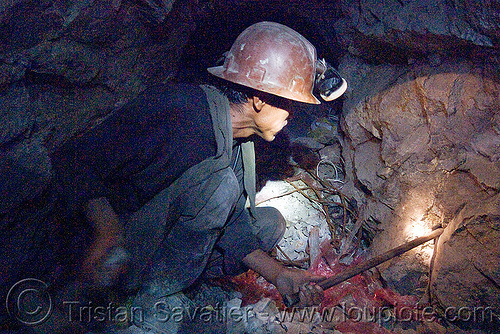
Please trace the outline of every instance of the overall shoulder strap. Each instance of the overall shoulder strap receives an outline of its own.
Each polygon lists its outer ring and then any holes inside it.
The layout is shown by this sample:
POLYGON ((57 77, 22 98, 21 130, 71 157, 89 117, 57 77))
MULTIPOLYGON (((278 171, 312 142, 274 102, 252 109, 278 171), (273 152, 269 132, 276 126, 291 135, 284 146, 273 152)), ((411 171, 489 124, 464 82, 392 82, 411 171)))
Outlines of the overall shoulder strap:
POLYGON ((226 158, 230 161, 232 153, 232 147, 233 135, 229 109, 229 103, 226 97, 219 92, 215 87, 207 85, 202 85, 200 86, 206 94, 210 110, 217 147, 217 151, 216 158, 226 158))
POLYGON ((255 166, 255 156, 254 145, 253 141, 248 141, 241 144, 242 152, 242 156, 244 175, 244 186, 247 193, 250 206, 250 210, 253 216, 255 212, 255 206, 256 186, 255 177, 256 179, 255 166))

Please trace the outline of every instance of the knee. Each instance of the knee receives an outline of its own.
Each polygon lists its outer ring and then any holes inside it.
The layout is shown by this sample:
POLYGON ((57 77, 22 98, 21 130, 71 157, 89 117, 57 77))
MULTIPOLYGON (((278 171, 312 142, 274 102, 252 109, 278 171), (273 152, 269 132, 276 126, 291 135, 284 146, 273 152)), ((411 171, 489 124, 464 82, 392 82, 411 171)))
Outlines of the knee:
POLYGON ((212 188, 206 196, 206 201, 207 209, 213 211, 218 212, 221 214, 227 213, 228 216, 238 199, 240 191, 238 181, 233 171, 229 169, 224 169, 213 174, 209 182, 212 188))
POLYGON ((260 241, 260 245, 263 250, 267 252, 269 251, 277 245, 283 236, 286 228, 286 222, 283 216, 279 210, 273 207, 257 207, 255 214, 255 219, 253 223, 253 227, 254 233, 260 241))
POLYGON ((180 212, 183 219, 191 221, 196 218, 199 223, 193 228, 205 230, 221 228, 225 225, 227 218, 235 205, 239 196, 239 184, 233 171, 228 168, 216 172, 212 174, 203 182, 185 192, 178 200, 177 208, 180 212))

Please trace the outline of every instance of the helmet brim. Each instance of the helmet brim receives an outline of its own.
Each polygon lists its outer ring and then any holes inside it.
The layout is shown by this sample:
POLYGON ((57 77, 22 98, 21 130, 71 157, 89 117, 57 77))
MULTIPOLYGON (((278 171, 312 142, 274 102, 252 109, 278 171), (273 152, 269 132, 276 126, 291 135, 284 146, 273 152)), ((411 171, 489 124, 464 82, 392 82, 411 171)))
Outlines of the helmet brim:
POLYGON ((216 66, 214 67, 207 68, 207 71, 213 75, 225 80, 254 89, 272 94, 281 97, 291 100, 309 104, 321 104, 321 101, 312 94, 310 94, 307 96, 297 97, 299 96, 290 96, 293 94, 286 94, 286 92, 282 94, 272 91, 261 89, 256 88, 257 84, 253 85, 244 83, 236 80, 232 80, 232 78, 228 78, 225 74, 227 70, 222 66, 216 66))
POLYGON ((222 74, 224 70, 224 67, 222 66, 214 66, 216 67, 211 67, 207 68, 207 71, 213 75, 214 75, 220 78, 223 78, 223 76, 222 74))

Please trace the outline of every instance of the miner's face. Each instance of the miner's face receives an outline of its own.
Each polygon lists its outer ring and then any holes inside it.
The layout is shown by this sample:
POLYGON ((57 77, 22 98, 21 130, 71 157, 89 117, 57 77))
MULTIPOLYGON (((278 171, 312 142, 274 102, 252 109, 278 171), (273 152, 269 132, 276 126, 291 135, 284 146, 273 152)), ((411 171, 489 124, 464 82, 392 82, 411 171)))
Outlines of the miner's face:
POLYGON ((258 130, 257 134, 265 140, 270 141, 274 140, 277 133, 281 131, 288 122, 289 112, 283 109, 271 106, 266 104, 261 110, 255 120, 258 130))

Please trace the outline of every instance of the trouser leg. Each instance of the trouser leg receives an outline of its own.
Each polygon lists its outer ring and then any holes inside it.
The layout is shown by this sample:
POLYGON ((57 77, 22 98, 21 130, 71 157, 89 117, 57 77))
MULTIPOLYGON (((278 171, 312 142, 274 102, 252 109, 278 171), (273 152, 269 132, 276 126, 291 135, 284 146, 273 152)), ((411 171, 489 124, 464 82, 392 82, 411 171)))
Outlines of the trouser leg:
MULTIPOLYGON (((151 223, 154 231, 163 230, 157 250, 152 251, 154 237, 150 232, 144 231, 153 239, 141 249, 146 250, 150 259, 144 273, 140 276, 143 281, 142 288, 133 302, 133 306, 144 311, 141 318, 133 320, 136 326, 153 329, 152 332, 160 332, 160 328, 168 328, 168 321, 161 323, 158 318, 158 305, 172 309, 174 305, 173 300, 177 300, 177 292, 192 284, 198 277, 204 269, 216 242, 236 201, 239 191, 238 183, 231 169, 227 168, 211 175, 208 179, 192 188, 184 189, 183 193, 174 198, 167 192, 161 193, 130 219, 131 225, 127 228, 128 239, 133 242, 130 237, 139 234, 144 230, 148 229, 147 223, 151 223), (159 225, 157 219, 164 219, 159 225), (139 225, 134 230, 133 225, 139 225)), ((136 246, 132 253, 133 260, 137 265, 141 265, 140 246, 136 246)), ((148 243, 148 239, 143 242, 148 243)))
POLYGON ((175 198, 167 192, 161 193, 139 211, 129 220, 131 224, 140 226, 135 228, 131 226, 127 229, 128 238, 130 243, 136 243, 131 236, 136 236, 142 239, 143 246, 136 244, 132 253, 133 261, 139 266, 144 265, 145 256, 140 251, 147 251, 146 256, 150 259, 143 272, 142 279, 162 290, 162 294, 167 295, 179 291, 193 283, 203 270, 218 238, 236 201, 239 190, 239 186, 232 170, 226 168, 215 173, 199 184, 188 189, 183 188, 184 192, 175 198), (146 240, 141 236, 142 232, 149 236, 146 240), (151 235, 151 230, 155 231, 156 235, 151 235), (155 249, 155 238, 158 247, 155 249))
POLYGON ((252 230, 259 240, 261 249, 268 252, 274 248, 279 242, 283 236, 286 228, 286 223, 284 218, 279 210, 273 207, 258 207, 255 214, 256 218, 252 220, 252 230))
MULTIPOLYGON (((284 234, 286 226, 285 220, 280 211, 273 207, 256 207, 255 218, 249 214, 248 209, 244 208, 245 211, 238 214, 234 222, 227 226, 225 238, 221 238, 221 242, 225 242, 225 239, 237 240, 236 234, 241 230, 240 224, 249 224, 251 232, 258 240, 259 244, 259 248, 267 252, 271 251, 280 241, 284 234)), ((236 275, 244 272, 247 268, 240 263, 236 263, 228 259, 224 259, 224 251, 219 251, 217 245, 209 260, 204 277, 211 278, 221 277, 225 275, 236 275)))
POLYGON ((239 188, 235 177, 231 170, 227 169, 223 172, 216 174, 210 182, 215 182, 220 185, 211 193, 203 196, 204 184, 183 194, 181 199, 182 203, 177 203, 181 209, 181 215, 164 239, 160 248, 153 258, 151 274, 151 280, 157 282, 171 286, 166 290, 168 294, 178 291, 192 284, 199 276, 205 267, 215 244, 221 233, 229 215, 235 204, 239 188), (192 204, 192 199, 200 195, 206 198, 201 207, 192 204))

